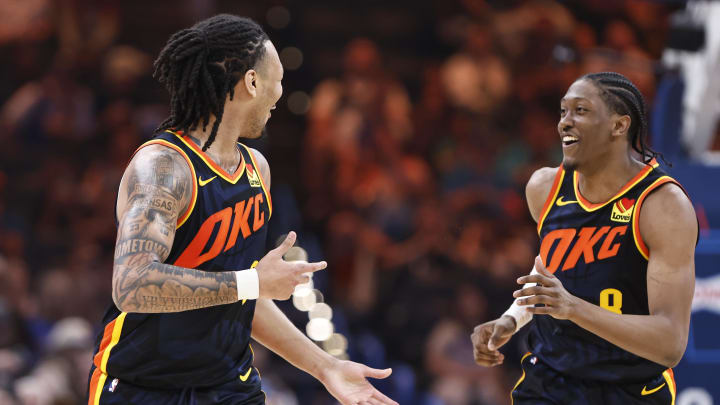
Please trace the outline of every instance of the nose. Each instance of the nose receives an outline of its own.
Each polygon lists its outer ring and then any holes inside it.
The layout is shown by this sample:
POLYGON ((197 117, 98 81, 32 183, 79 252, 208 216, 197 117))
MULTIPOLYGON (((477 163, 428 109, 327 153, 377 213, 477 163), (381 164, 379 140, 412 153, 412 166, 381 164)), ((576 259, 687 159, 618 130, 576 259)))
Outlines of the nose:
POLYGON ((560 119, 558 123, 558 129, 561 133, 569 130, 574 126, 574 122, 572 118, 572 114, 569 112, 562 117, 560 119))

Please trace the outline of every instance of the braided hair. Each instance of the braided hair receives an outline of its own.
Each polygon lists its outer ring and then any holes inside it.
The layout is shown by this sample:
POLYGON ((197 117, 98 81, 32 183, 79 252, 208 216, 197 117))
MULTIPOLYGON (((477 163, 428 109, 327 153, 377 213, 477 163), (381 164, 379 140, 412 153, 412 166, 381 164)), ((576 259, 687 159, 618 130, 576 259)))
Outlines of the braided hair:
POLYGON ((615 72, 589 73, 579 78, 591 81, 600 91, 601 97, 613 112, 631 117, 631 124, 629 130, 629 142, 632 148, 641 155, 644 163, 649 163, 653 158, 660 157, 664 163, 669 164, 661 153, 654 151, 647 143, 648 123, 646 119, 647 107, 643 96, 636 86, 626 77, 615 72))
POLYGON ((214 142, 223 114, 224 106, 228 93, 232 101, 235 86, 248 70, 253 69, 258 61, 263 57, 265 49, 264 42, 269 39, 267 35, 259 25, 251 19, 227 14, 220 14, 199 22, 190 28, 184 29, 172 35, 154 63, 154 77, 166 87, 171 96, 170 116, 158 126, 157 131, 172 129, 179 131, 195 130, 202 123, 203 132, 208 126, 211 114, 215 116, 215 121, 208 139, 202 147, 203 152, 214 142))

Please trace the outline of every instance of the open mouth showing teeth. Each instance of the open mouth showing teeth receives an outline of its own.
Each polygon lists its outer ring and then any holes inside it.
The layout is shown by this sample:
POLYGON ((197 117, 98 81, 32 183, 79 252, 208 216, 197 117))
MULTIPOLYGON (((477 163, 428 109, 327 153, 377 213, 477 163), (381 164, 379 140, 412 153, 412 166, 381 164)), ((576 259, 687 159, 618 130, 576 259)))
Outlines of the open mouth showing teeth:
POLYGON ((578 138, 577 138, 573 136, 565 136, 562 138, 562 142, 564 146, 568 146, 578 142, 578 138))

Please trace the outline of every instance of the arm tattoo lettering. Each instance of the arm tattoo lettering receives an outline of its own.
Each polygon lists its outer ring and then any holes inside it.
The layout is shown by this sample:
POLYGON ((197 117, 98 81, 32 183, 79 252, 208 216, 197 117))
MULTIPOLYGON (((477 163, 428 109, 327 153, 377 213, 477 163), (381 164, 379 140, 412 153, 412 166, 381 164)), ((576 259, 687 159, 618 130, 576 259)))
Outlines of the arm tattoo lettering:
POLYGON ((150 313, 183 311, 237 302, 236 278, 233 272, 210 272, 179 267, 163 263, 170 253, 175 233, 175 227, 179 215, 189 205, 193 178, 183 158, 174 151, 147 148, 142 150, 128 167, 127 184, 124 191, 127 204, 121 215, 114 256, 113 299, 120 310, 127 312, 143 312, 150 313))

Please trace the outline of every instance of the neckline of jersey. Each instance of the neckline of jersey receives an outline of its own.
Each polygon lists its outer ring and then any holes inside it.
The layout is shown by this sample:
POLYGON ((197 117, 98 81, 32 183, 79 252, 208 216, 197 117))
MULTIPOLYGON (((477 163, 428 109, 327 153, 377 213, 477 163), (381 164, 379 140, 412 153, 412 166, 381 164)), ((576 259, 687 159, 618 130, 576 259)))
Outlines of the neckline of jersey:
POLYGON ((614 201, 620 197, 650 174, 654 168, 659 166, 658 162, 654 158, 649 162, 611 198, 604 202, 600 203, 594 203, 583 197, 579 189, 578 171, 573 171, 573 183, 574 191, 578 205, 586 211, 594 211, 599 209, 614 201))
POLYGON ((240 163, 235 172, 231 174, 226 171, 220 166, 191 139, 188 135, 184 135, 182 131, 177 131, 165 130, 168 132, 178 137, 183 143, 200 157, 212 171, 225 180, 233 184, 237 183, 244 173, 246 164, 244 156, 241 151, 239 145, 235 145, 240 153, 241 159, 240 163))

